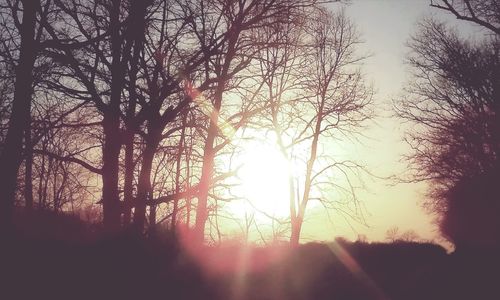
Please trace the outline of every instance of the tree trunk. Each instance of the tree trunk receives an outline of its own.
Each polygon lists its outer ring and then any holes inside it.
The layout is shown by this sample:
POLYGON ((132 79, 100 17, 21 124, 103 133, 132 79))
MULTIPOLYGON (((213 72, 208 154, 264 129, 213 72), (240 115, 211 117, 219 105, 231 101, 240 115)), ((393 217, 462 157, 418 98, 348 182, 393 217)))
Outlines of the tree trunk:
MULTIPOLYGON (((185 138, 185 134, 187 118, 188 110, 186 109, 183 115, 182 120, 182 125, 181 134, 178 147, 178 153, 176 159, 176 163, 175 186, 175 192, 177 195, 180 191, 181 185, 180 179, 181 167, 181 162, 182 154, 184 150, 185 138)), ((179 199, 174 199, 174 205, 172 215, 171 224, 171 228, 175 228, 176 222, 177 222, 178 206, 179 199)))
POLYGON ((2 194, 0 204, 0 231, 9 232, 12 227, 12 217, 15 198, 15 192, 18 172, 22 157, 22 141, 25 131, 30 120, 30 114, 33 78, 32 73, 36 56, 37 48, 36 42, 34 38, 36 21, 36 13, 37 1, 23 0, 23 17, 20 32, 21 37, 19 61, 16 71, 16 77, 12 111, 9 121, 9 126, 5 142, 4 148, 0 157, 0 167, 2 180, 0 180, 0 190, 2 194))
POLYGON ((147 203, 146 203, 148 196, 151 191, 151 176, 153 160, 159 143, 159 133, 158 138, 154 138, 147 142, 143 155, 142 163, 138 181, 138 188, 136 200, 135 204, 134 221, 134 228, 139 232, 143 232, 145 223, 145 216, 147 203))
POLYGON ((46 176, 44 177, 43 178, 42 200, 42 207, 45 208, 48 206, 48 201, 46 200, 50 199, 48 193, 49 180, 50 180, 51 173, 53 166, 53 160, 55 160, 51 157, 48 157, 47 164, 46 176))
MULTIPOLYGON (((38 194, 38 209, 40 209, 44 208, 43 201, 43 184, 45 176, 45 155, 41 155, 40 166, 40 171, 38 177, 38 190, 37 188, 38 194)), ((42 149, 45 153, 46 149, 46 143, 44 140, 42 143, 42 149)))
MULTIPOLYGON (((124 196, 124 201, 123 220, 124 226, 130 225, 131 219, 131 209, 133 198, 134 161, 133 163, 134 146, 135 128, 133 120, 135 116, 137 103, 136 84, 139 65, 139 61, 141 50, 144 46, 144 36, 145 24, 144 20, 146 11, 146 6, 143 0, 136 0, 132 2, 130 15, 131 19, 134 23, 133 27, 127 31, 128 35, 127 37, 129 43, 133 44, 132 51, 130 58, 130 67, 129 76, 130 80, 129 89, 129 98, 127 112, 128 127, 125 139, 125 161, 124 196)), ((126 51, 131 51, 127 49, 126 51)))
POLYGON ((118 188, 119 156, 121 147, 120 130, 120 104, 124 75, 121 57, 122 40, 120 34, 120 24, 119 20, 121 0, 113 0, 110 15, 111 43, 112 53, 111 76, 111 89, 110 102, 104 114, 103 123, 104 135, 103 158, 102 176, 103 182, 103 189, 102 194, 104 226, 107 231, 112 232, 118 230, 120 226, 120 202, 118 188))
POLYGON ((156 210, 157 206, 155 205, 151 205, 149 208, 149 234, 154 234, 155 232, 156 226, 156 210))
POLYGON ((205 143, 202 169, 202 173, 200 181, 197 207, 196 212, 196 217, 194 231, 194 239, 198 242, 203 242, 204 240, 205 225, 208 217, 208 194, 213 176, 214 168, 214 160, 215 156, 214 143, 218 130, 218 124, 219 112, 222 102, 222 96, 224 87, 223 83, 220 82, 214 95, 215 102, 214 104, 214 108, 211 113, 210 119, 210 123, 207 134, 207 138, 205 143))
POLYGON ((125 146, 125 163, 124 186, 124 198, 123 221, 123 225, 126 226, 130 225, 131 219, 131 204, 133 200, 133 190, 134 168, 134 163, 133 159, 134 149, 133 141, 134 137, 134 133, 128 132, 126 137, 125 146))
POLYGON ((299 216, 298 216, 291 218, 291 231, 290 244, 292 247, 296 247, 299 245, 301 230, 303 222, 303 218, 299 216))
MULTIPOLYGON (((190 150, 186 147, 185 155, 186 159, 186 190, 189 190, 191 186, 190 181, 190 175, 191 177, 190 170, 190 156, 192 152, 191 150, 193 145, 192 138, 192 134, 191 137, 190 150)), ((191 214, 192 208, 191 210, 192 200, 192 196, 188 194, 186 201, 186 219, 185 221, 187 226, 189 227, 191 222, 191 214)))
POLYGON ((103 205, 103 220, 105 229, 112 232, 118 230, 120 225, 120 204, 118 188, 119 155, 121 146, 121 142, 119 138, 119 115, 110 114, 104 118, 104 132, 103 161, 102 175, 103 185, 102 199, 103 205))
POLYGON ((24 188, 25 206, 26 210, 31 211, 33 208, 33 158, 31 134, 31 127, 29 121, 25 133, 25 184, 24 188))
POLYGON ((323 100, 318 113, 318 119, 316 123, 315 130, 311 144, 311 148, 310 157, 308 161, 307 166, 304 185, 304 190, 303 194, 302 199, 299 204, 297 210, 297 216, 294 218, 292 218, 292 231, 290 241, 291 246, 298 246, 300 239, 301 230, 305 213, 309 199, 312 185, 312 173, 314 164, 316 160, 317 154, 317 149, 319 140, 319 136, 321 131, 321 124, 322 120, 321 115, 323 110, 323 106, 324 100, 323 100))

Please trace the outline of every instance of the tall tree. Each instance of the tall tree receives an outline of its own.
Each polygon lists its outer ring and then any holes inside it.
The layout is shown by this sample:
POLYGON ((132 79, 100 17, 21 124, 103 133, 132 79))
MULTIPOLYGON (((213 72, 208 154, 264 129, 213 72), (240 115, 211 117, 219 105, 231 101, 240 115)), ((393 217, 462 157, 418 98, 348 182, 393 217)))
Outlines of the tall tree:
MULTIPOLYGON (((218 145, 215 143, 217 138, 223 130, 221 115, 224 111, 224 99, 229 88, 230 81, 251 63, 253 55, 262 45, 257 45, 252 39, 250 32, 256 28, 263 28, 275 22, 284 22, 288 17, 288 13, 294 13, 302 8, 315 5, 317 1, 299 1, 295 2, 285 1, 263 1, 247 0, 238 2, 206 2, 211 5, 204 7, 208 11, 213 10, 218 12, 219 17, 215 19, 203 19, 198 31, 198 38, 210 41, 212 38, 206 30, 223 29, 226 33, 219 52, 205 67, 206 76, 214 79, 211 89, 212 94, 208 98, 211 102, 208 112, 210 122, 205 139, 203 163, 198 195, 197 209, 195 227, 195 240, 203 241, 208 215, 208 199, 209 191, 214 181, 214 160, 217 152, 225 146, 229 141, 227 140, 218 145)), ((242 121, 248 117, 248 112, 240 113, 233 117, 242 121)), ((242 122, 237 122, 238 126, 242 126, 242 122)))
POLYGON ((414 127, 407 131, 406 140, 413 150, 406 157, 412 171, 409 181, 426 181, 430 183, 429 197, 425 204, 431 212, 435 213, 441 227, 442 234, 453 242, 457 248, 466 248, 498 245, 498 241, 490 238, 498 228, 492 216, 498 212, 499 203, 494 196, 496 190, 494 180, 500 169, 498 157, 500 149, 500 17, 500 6, 498 1, 482 1, 468 0, 450 1, 431 1, 431 6, 448 12, 459 19, 482 27, 484 35, 472 40, 466 39, 446 24, 433 19, 424 20, 420 25, 419 31, 410 41, 411 52, 408 61, 413 70, 413 82, 407 86, 407 94, 396 106, 398 115, 414 127), (475 226, 463 226, 464 222, 471 222, 475 226))
POLYGON ((500 55, 500 48, 496 38, 486 37, 483 41, 474 42, 465 40, 444 24, 433 20, 428 20, 421 24, 420 32, 410 41, 412 53, 408 60, 414 71, 413 83, 409 85, 407 97, 401 100, 397 106, 399 116, 413 124, 413 128, 407 132, 407 140, 413 151, 407 158, 413 170, 412 180, 427 180, 433 183, 430 206, 438 212, 443 212, 446 207, 446 192, 463 178, 471 178, 499 166, 498 157, 500 149, 500 55))
MULTIPOLYGON (((320 10, 312 24, 309 34, 311 38, 311 54, 309 63, 306 69, 307 78, 305 84, 306 97, 305 102, 307 125, 299 135, 298 140, 308 145, 307 159, 301 197, 297 195, 295 214, 291 216, 292 222, 292 229, 290 241, 293 246, 299 243, 301 230, 308 203, 312 198, 316 198, 325 203, 321 191, 329 187, 319 187, 321 177, 330 172, 337 172, 337 176, 333 176, 331 180, 345 176, 349 186, 345 187, 351 194, 356 205, 357 200, 347 174, 361 167, 356 162, 339 160, 331 157, 329 162, 318 163, 321 152, 321 140, 327 138, 340 139, 344 136, 355 133, 362 124, 372 116, 370 105, 372 98, 372 90, 365 86, 362 74, 357 64, 365 58, 357 53, 357 46, 360 42, 358 34, 353 24, 342 11, 336 13, 320 10), (316 186, 316 193, 312 192, 316 186)), ((333 182, 334 189, 343 189, 341 184, 333 182)))
POLYGON ((111 231, 117 230, 120 225, 120 216, 121 214, 118 182, 119 170, 119 155, 122 144, 120 126, 120 108, 122 91, 124 87, 125 73, 122 48, 124 39, 121 32, 122 27, 120 23, 122 0, 112 0, 109 10, 109 22, 111 57, 110 73, 111 77, 109 101, 102 113, 103 113, 103 129, 104 137, 102 153, 102 175, 103 187, 102 191, 103 215, 104 227, 111 231))
POLYGON ((363 60, 363 56, 357 54, 357 45, 360 41, 354 26, 342 11, 334 13, 324 9, 318 9, 309 13, 307 17, 295 20, 285 26, 278 26, 268 33, 268 38, 275 42, 275 46, 263 49, 260 75, 265 83, 267 109, 264 116, 275 135, 278 148, 290 165, 296 165, 305 160, 304 175, 289 173, 289 187, 291 232, 290 241, 292 245, 297 245, 300 239, 300 235, 308 204, 313 199, 321 201, 328 208, 336 207, 332 203, 349 203, 339 199, 331 199, 332 195, 323 196, 327 190, 347 190, 355 203, 357 200, 350 186, 345 187, 335 181, 344 175, 349 183, 349 173, 361 168, 356 162, 340 160, 322 150, 335 140, 356 132, 357 128, 372 116, 370 106, 372 91, 365 86, 357 63, 363 60), (319 186, 331 180, 331 186, 319 186))
POLYGON ((2 192, 2 199, 0 202, 0 208, 1 230, 7 230, 11 223, 12 213, 14 202, 14 197, 17 181, 17 175, 22 158, 23 135, 27 131, 30 120, 30 114, 33 78, 32 73, 39 46, 35 35, 36 23, 36 12, 41 9, 39 1, 29 0, 20 1, 22 8, 15 4, 10 8, 12 12, 13 18, 17 19, 18 11, 22 11, 22 20, 19 25, 20 43, 18 63, 15 71, 16 75, 14 94, 12 105, 12 111, 9 121, 9 127, 2 152, 0 156, 0 167, 2 174, 2 179, 0 182, 0 189, 2 192))
POLYGON ((57 11, 64 16, 56 28, 47 19, 43 24, 54 45, 52 50, 44 53, 53 59, 61 66, 60 77, 66 79, 53 82, 52 88, 69 97, 83 101, 92 101, 102 117, 102 168, 90 168, 98 171, 102 178, 102 197, 104 225, 109 231, 116 231, 120 226, 121 206, 119 191, 119 167, 120 151, 122 146, 121 115, 122 95, 125 89, 126 71, 126 66, 130 58, 126 42, 127 25, 132 28, 137 5, 130 5, 120 0, 113 0, 109 4, 93 1, 81 5, 73 1, 56 1, 57 11), (77 48, 69 46, 67 42, 75 40, 74 36, 82 37, 86 40, 80 42, 81 47, 77 48))

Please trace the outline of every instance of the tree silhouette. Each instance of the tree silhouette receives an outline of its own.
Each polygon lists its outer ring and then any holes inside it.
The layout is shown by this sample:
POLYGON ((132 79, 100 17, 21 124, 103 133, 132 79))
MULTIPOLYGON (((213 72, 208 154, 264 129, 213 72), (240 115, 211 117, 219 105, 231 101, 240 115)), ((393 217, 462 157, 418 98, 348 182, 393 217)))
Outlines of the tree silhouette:
POLYGON ((264 83, 262 98, 266 104, 266 109, 262 115, 263 124, 272 130, 281 154, 291 165, 304 163, 304 174, 289 174, 289 188, 291 233, 290 242, 294 245, 299 244, 300 234, 308 204, 312 200, 320 201, 326 208, 342 211, 354 218, 360 217, 360 211, 350 213, 343 209, 349 203, 358 208, 354 190, 354 185, 350 185, 350 177, 363 168, 357 162, 340 159, 331 155, 330 145, 346 136, 352 137, 367 119, 372 118, 370 88, 364 85, 363 77, 356 65, 365 58, 358 54, 356 46, 360 41, 354 25, 342 11, 333 13, 323 8, 310 12, 309 16, 292 20, 287 24, 271 28, 264 36, 274 42, 274 46, 262 50, 259 74, 264 83), (331 189, 335 191, 336 198, 327 193, 331 189), (346 180, 347 184, 336 182, 346 180))
MULTIPOLYGON (((355 206, 357 207, 356 198, 348 173, 352 172, 361 167, 357 162, 340 160, 333 158, 321 168, 316 164, 322 157, 321 140, 330 137, 334 139, 339 139, 343 136, 355 133, 358 128, 362 126, 363 122, 372 117, 370 106, 372 93, 369 87, 365 86, 361 71, 357 68, 356 64, 365 58, 357 53, 356 46, 359 42, 359 37, 353 23, 341 12, 335 14, 328 12, 320 11, 309 32, 311 39, 311 60, 305 70, 307 77, 304 88, 306 94, 304 106, 312 112, 312 116, 308 116, 308 110, 303 118, 307 120, 307 125, 298 136, 298 141, 308 144, 307 163, 302 190, 302 195, 294 205, 296 214, 291 216, 292 222, 291 244, 298 244, 307 206, 311 199, 316 198, 328 207, 327 203, 338 199, 330 200, 322 193, 329 188, 322 185, 322 176, 333 171, 341 174, 338 178, 344 177, 348 183, 347 194, 353 197, 355 206), (316 195, 312 192, 316 188, 316 195)), ((342 185, 332 181, 333 189, 343 190, 342 185)))
POLYGON ((460 0, 456 1, 444 0, 431 0, 431 6, 451 13, 458 19, 474 23, 487 29, 493 31, 496 35, 500 34, 500 16, 498 13, 500 10, 500 6, 497 0, 460 0))
POLYGON ((411 167, 412 173, 410 181, 427 181, 431 183, 430 198, 425 204, 434 212, 443 218, 441 226, 443 233, 458 246, 481 244, 486 240, 481 233, 490 234, 498 227, 491 219, 489 212, 496 211, 499 202, 490 195, 496 190, 489 183, 498 173, 500 146, 500 68, 498 34, 499 23, 498 14, 500 10, 497 1, 442 1, 431 2, 431 6, 450 12, 459 19, 469 21, 484 28, 484 36, 474 41, 465 39, 445 24, 432 19, 424 20, 420 25, 420 31, 412 37, 409 46, 412 51, 407 61, 413 69, 413 82, 407 86, 407 96, 396 104, 398 115, 414 126, 407 133, 406 140, 413 150, 406 158, 411 167), (470 221, 475 224, 467 227, 459 225, 470 221), (471 237, 477 233, 477 240, 471 237))
POLYGON ((447 206, 441 224, 441 230, 446 237, 455 244, 457 250, 490 249, 496 249, 500 248, 500 222, 498 216, 500 213, 500 201, 498 201, 498 196, 500 192, 498 181, 500 174, 499 170, 491 170, 486 173, 469 178, 464 178, 457 183, 448 192, 446 196, 447 206))
POLYGON ((36 24, 36 16, 40 3, 36 1, 22 1, 11 6, 6 3, 2 3, 5 8, 11 10, 14 21, 18 28, 19 32, 20 40, 18 62, 15 72, 16 77, 9 126, 0 158, 0 167, 3 175, 0 181, 0 188, 3 194, 0 203, 0 207, 1 231, 7 230, 11 223, 18 169, 22 160, 22 143, 24 134, 28 127, 30 120, 30 115, 32 88, 32 84, 33 80, 32 73, 37 53, 35 50, 39 47, 37 37, 35 36, 36 24), (22 20, 17 19, 19 10, 22 10, 22 20), (18 5, 22 3, 22 8, 18 5))
POLYGON ((455 32, 448 30, 444 24, 432 20, 428 20, 421 24, 421 31, 410 42, 412 53, 408 61, 414 71, 414 82, 409 84, 407 96, 397 104, 397 110, 400 117, 414 125, 405 138, 414 151, 407 158, 413 168, 413 180, 430 180, 433 184, 433 200, 429 203, 434 210, 441 211, 446 207, 446 201, 441 201, 447 190, 463 178, 473 177, 494 168, 498 165, 498 154, 500 150, 500 123, 498 94, 500 90, 499 79, 500 62, 498 54, 499 48, 496 40, 490 38, 476 43, 463 40, 455 32))
MULTIPOLYGON (((224 203, 231 200, 231 184, 226 180, 237 173, 237 166, 221 167, 220 161, 236 149, 236 133, 262 120, 274 120, 268 125, 280 139, 280 150, 288 160, 294 159, 292 148, 299 146, 311 149, 302 159, 307 161, 303 181, 299 185, 296 178, 290 178, 292 243, 297 244, 307 204, 312 198, 328 204, 322 185, 328 183, 320 178, 334 169, 344 175, 360 166, 352 162, 331 160, 327 167, 319 170, 318 161, 324 159, 323 139, 347 135, 369 117, 370 90, 366 88, 356 64, 362 59, 355 53, 358 35, 343 13, 332 14, 316 0, 222 1, 205 0, 191 1, 86 1, 65 0, 61 1, 43 1, 34 9, 37 16, 33 31, 40 46, 28 53, 38 60, 31 65, 33 79, 16 81, 30 82, 28 121, 24 125, 8 129, 21 132, 19 156, 13 182, 19 181, 18 200, 29 210, 34 207, 64 210, 68 202, 74 210, 96 201, 103 207, 103 226, 110 233, 132 225, 138 233, 168 219, 173 228, 181 215, 194 229, 198 241, 204 240, 207 221, 219 231, 217 223, 224 203), (274 82, 290 70, 292 94, 280 89, 274 82), (257 70, 265 72, 256 77, 257 70)), ((19 3, 5 0, 5 33, 16 46, 16 35, 7 34, 18 15, 19 3)), ((8 68, 2 83, 6 88, 15 76, 12 71, 18 59, 12 56, 5 42, 1 54, 8 68)), ((12 134, 7 134, 2 155, 12 146, 12 134)), ((338 191, 352 192, 352 187, 339 187, 338 191)), ((12 90, 13 107, 19 102, 12 90)), ((284 86, 290 82, 282 78, 284 86)))

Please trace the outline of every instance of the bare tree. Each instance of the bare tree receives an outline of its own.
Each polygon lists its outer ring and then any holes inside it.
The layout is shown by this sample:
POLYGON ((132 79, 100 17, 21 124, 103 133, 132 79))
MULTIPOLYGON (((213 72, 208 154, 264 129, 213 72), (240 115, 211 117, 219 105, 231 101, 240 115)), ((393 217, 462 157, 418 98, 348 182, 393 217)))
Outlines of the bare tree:
POLYGON ((393 226, 386 231, 386 235, 385 239, 389 241, 390 242, 396 242, 399 238, 399 227, 395 226, 393 226))
POLYGON ((102 125, 103 129, 102 168, 94 167, 87 163, 77 162, 101 175, 103 180, 103 193, 104 219, 105 227, 109 230, 116 230, 120 223, 120 216, 118 188, 118 162, 121 145, 120 132, 120 108, 124 77, 122 54, 121 17, 121 1, 115 0, 108 6, 101 3, 79 5, 74 1, 55 1, 54 18, 42 18, 41 22, 46 34, 50 39, 50 43, 45 44, 47 50, 43 54, 49 57, 60 66, 57 79, 51 83, 51 88, 72 99, 78 99, 83 102, 92 101, 103 116, 102 125), (109 23, 105 24, 94 19, 100 14, 104 14, 109 23), (110 78, 103 78, 104 70, 109 71, 110 78))
MULTIPOLYGON (((221 204, 230 200, 222 195, 231 187, 225 180, 236 173, 234 169, 222 170, 216 165, 224 150, 232 150, 231 140, 237 130, 248 124, 252 115, 264 109, 256 99, 265 82, 253 79, 250 68, 260 50, 276 43, 256 38, 257 31, 286 22, 323 2, 314 0, 224 1, 205 0, 191 1, 160 0, 148 1, 92 1, 63 0, 40 2, 32 14, 38 13, 38 28, 36 21, 25 40, 22 28, 19 63, 23 61, 24 46, 28 41, 39 45, 26 53, 33 62, 25 66, 21 63, 17 67, 32 70, 37 56, 45 64, 35 74, 38 93, 33 93, 34 79, 17 80, 13 98, 13 108, 18 104, 19 93, 35 101, 32 121, 18 126, 22 134, 14 140, 24 141, 24 179, 24 200, 27 207, 32 207, 36 197, 40 207, 51 207, 58 210, 74 200, 68 193, 80 182, 80 174, 94 173, 102 179, 103 222, 107 231, 115 231, 132 220, 137 231, 144 231, 148 210, 150 227, 156 223, 158 212, 170 217, 173 226, 182 208, 178 206, 184 198, 187 222, 191 223, 192 207, 196 203, 195 233, 199 242, 204 239, 205 225, 211 214, 216 222, 221 204), (19 92, 17 85, 21 81, 30 84, 29 94, 19 92), (69 136, 79 139, 79 143, 64 140, 69 136), (82 114, 89 114, 90 118, 81 118, 82 114)), ((19 6, 25 2, 5 1, 6 7, 10 9, 14 25, 27 26, 29 22, 15 22, 19 12, 28 13, 29 7, 19 6)), ((2 155, 9 152, 13 134, 8 132, 2 155)), ((13 109, 10 120, 24 120, 15 117, 19 111, 13 109)), ((10 52, 3 49, 2 56, 7 58, 10 52)), ((17 71, 19 76, 34 73, 17 71)), ((305 129, 300 138, 304 138, 309 129, 305 129)))
POLYGON ((0 182, 0 188, 3 192, 0 208, 1 230, 8 230, 9 224, 11 224, 12 212, 16 187, 17 175, 22 158, 23 137, 29 126, 33 77, 32 73, 39 45, 39 40, 36 35, 36 18, 37 12, 41 9, 39 1, 30 1, 26 0, 13 3, 9 1, 2 3, 2 9, 9 9, 13 23, 18 27, 20 39, 18 61, 15 73, 16 77, 12 105, 12 110, 9 121, 9 126, 0 158, 0 168, 2 171, 2 179, 0 182), (18 12, 22 12, 22 20, 18 19, 18 12))
POLYGON ((471 0, 449 1, 442 1, 431 2, 431 6, 450 12, 459 19, 474 23, 484 29, 484 35, 473 41, 465 38, 445 24, 432 19, 424 20, 420 25, 420 30, 411 40, 409 44, 412 52, 407 60, 413 70, 413 82, 407 86, 407 95, 396 105, 398 115, 412 126, 407 133, 406 140, 413 150, 406 158, 411 168, 410 181, 426 181, 432 184, 429 190, 430 198, 424 203, 430 211, 436 213, 443 234, 458 247, 496 246, 497 241, 489 242, 491 235, 497 227, 491 221, 491 213, 497 211, 498 201, 493 201, 494 185, 491 180, 497 176, 500 165, 498 159, 500 148, 500 70, 499 17, 500 7, 498 1, 475 1, 471 0), (475 226, 461 226, 465 221, 475 226))
MULTIPOLYGON (((320 11, 319 15, 312 25, 311 31, 313 54, 305 89, 311 95, 305 98, 305 104, 313 114, 307 121, 307 125, 298 136, 299 141, 309 141, 309 147, 306 170, 303 186, 303 195, 296 205, 296 215, 292 217, 292 223, 291 244, 299 243, 300 233, 308 202, 313 198, 312 189, 316 187, 317 191, 321 191, 326 187, 321 187, 321 178, 327 171, 335 171, 344 176, 348 184, 347 188, 354 201, 356 209, 355 214, 359 214, 359 208, 354 191, 354 187, 350 182, 349 173, 361 167, 355 162, 334 160, 324 166, 318 166, 317 162, 320 154, 320 139, 328 137, 339 139, 346 135, 356 133, 362 123, 372 117, 372 112, 369 106, 372 99, 372 91, 364 85, 362 74, 356 64, 364 58, 356 53, 356 46, 360 41, 354 26, 342 12, 334 13, 320 11)), ((320 192, 317 198, 324 203, 328 201, 320 192)), ((333 182, 333 188, 342 189, 340 184, 333 182)))
POLYGON ((461 39, 456 32, 448 29, 444 24, 432 20, 428 20, 421 24, 420 32, 410 42, 412 53, 408 60, 414 71, 413 82, 407 86, 408 95, 397 104, 397 110, 400 117, 409 122, 413 126, 407 133, 406 139, 414 151, 406 157, 411 166, 412 174, 411 180, 430 180, 433 184, 430 208, 441 213, 446 206, 444 199, 447 190, 464 177, 473 177, 498 166, 498 154, 500 150, 500 122, 499 115, 500 67, 498 42, 491 38, 475 43, 461 39))
POLYGON ((451 13, 458 19, 472 22, 478 25, 486 28, 498 35, 500 34, 500 3, 496 0, 431 0, 431 6, 451 13))
MULTIPOLYGON (((289 187, 291 232, 290 243, 297 246, 308 203, 313 199, 321 201, 326 207, 341 209, 341 205, 331 205, 349 202, 344 200, 332 199, 326 192, 332 188, 341 194, 341 190, 357 204, 353 187, 350 183, 348 174, 362 167, 355 162, 338 160, 321 149, 327 144, 345 137, 357 131, 360 125, 372 116, 369 106, 371 101, 371 90, 364 85, 361 73, 357 65, 364 58, 356 53, 356 46, 360 41, 354 26, 342 12, 333 13, 325 9, 319 9, 309 14, 308 18, 297 19, 285 26, 279 27, 267 33, 276 45, 263 50, 260 75, 264 81, 268 108, 265 116, 276 137, 278 146, 284 158, 292 164, 300 164, 301 159, 305 162, 304 175, 295 179, 293 174, 289 174, 289 187), (345 176, 348 186, 343 186, 331 178, 333 172, 337 173, 337 178, 345 176), (301 147, 307 150, 300 151, 301 147)), ((359 211, 354 211, 351 216, 355 217, 359 211)))
MULTIPOLYGON (((213 93, 210 98, 214 107, 209 110, 210 122, 204 148, 203 165, 198 198, 195 228, 195 235, 197 240, 203 240, 205 226, 208 216, 208 196, 211 183, 214 176, 214 160, 216 153, 231 140, 227 139, 217 146, 216 141, 220 131, 221 114, 224 114, 224 100, 231 79, 243 69, 250 64, 255 53, 257 53, 259 48, 267 46, 256 44, 252 39, 252 31, 256 28, 264 28, 276 23, 285 22, 288 18, 290 13, 294 14, 298 10, 315 5, 317 1, 299 1, 294 3, 289 1, 259 1, 250 0, 237 3, 229 3, 222 7, 222 19, 225 22, 217 25, 228 29, 228 37, 223 45, 221 53, 215 57, 213 66, 209 68, 215 79, 213 87, 213 93)), ((232 116, 228 116, 227 119, 236 119, 237 127, 243 125, 243 121, 249 118, 251 114, 247 111, 237 113, 232 116)))

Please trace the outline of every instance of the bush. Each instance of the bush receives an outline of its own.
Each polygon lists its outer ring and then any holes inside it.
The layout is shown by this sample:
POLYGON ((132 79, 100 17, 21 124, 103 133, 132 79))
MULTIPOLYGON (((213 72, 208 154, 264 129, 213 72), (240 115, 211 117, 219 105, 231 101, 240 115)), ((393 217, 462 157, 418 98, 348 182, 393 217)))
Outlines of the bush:
POLYGON ((454 243, 457 249, 494 249, 500 247, 500 181, 500 173, 497 169, 472 178, 463 179, 449 191, 447 199, 447 209, 441 223, 441 231, 448 239, 454 243))

